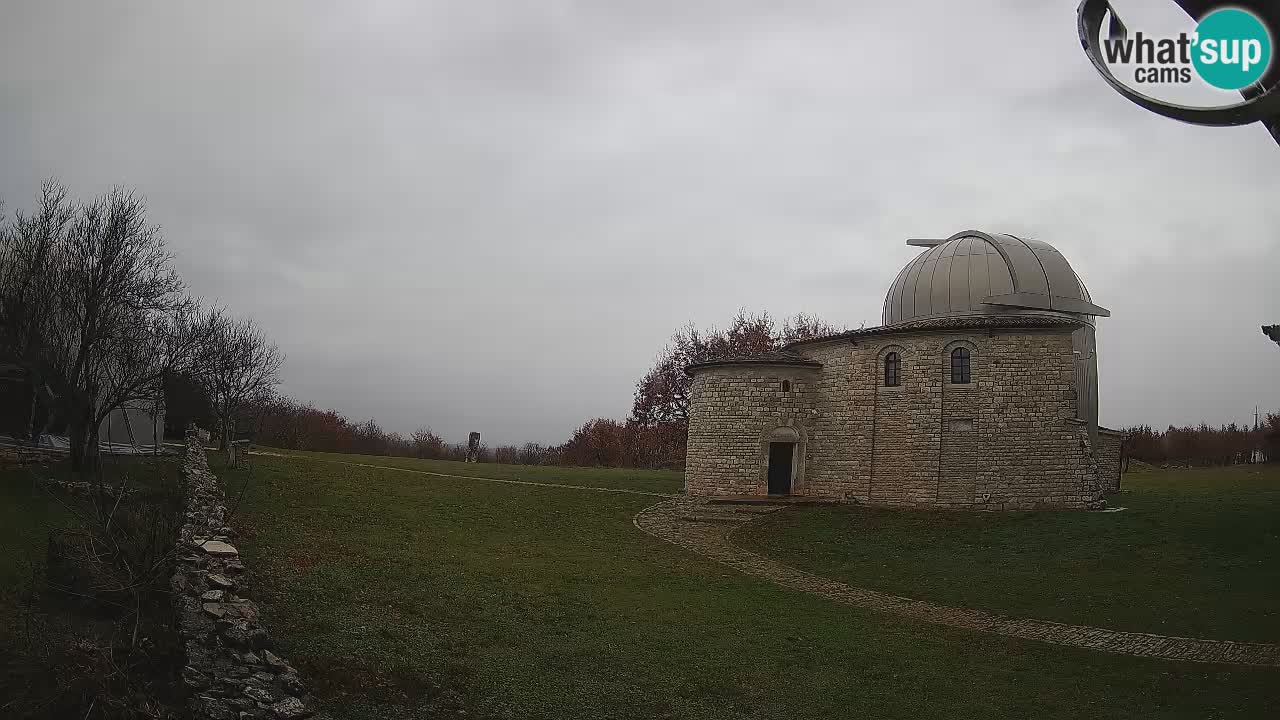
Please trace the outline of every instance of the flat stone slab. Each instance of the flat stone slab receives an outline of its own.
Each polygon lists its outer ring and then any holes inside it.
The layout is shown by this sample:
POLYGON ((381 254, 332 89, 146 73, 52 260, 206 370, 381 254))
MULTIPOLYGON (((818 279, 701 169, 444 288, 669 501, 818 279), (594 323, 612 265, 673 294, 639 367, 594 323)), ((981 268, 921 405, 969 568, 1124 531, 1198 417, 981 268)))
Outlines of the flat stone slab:
POLYGON ((269 650, 264 649, 261 656, 274 672, 283 672, 291 668, 283 659, 281 659, 269 650))
POLYGON ((226 590, 232 589, 234 586, 234 582, 221 574, 215 573, 209 575, 207 579, 210 585, 216 588, 226 590))
POLYGON ((200 546, 203 551, 210 555, 221 557, 238 556, 238 552, 235 547, 227 543, 216 540, 207 540, 200 546))

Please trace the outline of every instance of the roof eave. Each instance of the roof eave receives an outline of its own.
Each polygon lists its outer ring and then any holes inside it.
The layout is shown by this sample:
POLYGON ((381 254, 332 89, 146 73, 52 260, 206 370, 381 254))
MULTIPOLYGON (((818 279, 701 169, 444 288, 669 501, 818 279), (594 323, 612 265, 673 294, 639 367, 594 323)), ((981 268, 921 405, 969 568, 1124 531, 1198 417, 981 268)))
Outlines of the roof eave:
POLYGON ((796 347, 889 335, 923 332, 960 332, 977 329, 990 330, 1021 330, 1067 328, 1075 329, 1088 324, 1084 321, 1064 316, 1048 316, 1039 321, 1033 316, 961 316, 969 323, 957 325, 946 325, 948 320, 954 321, 958 318, 939 317, 908 321, 899 324, 854 330, 822 337, 796 341, 783 346, 784 351, 796 347))
POLYGON ((691 364, 684 368, 685 373, 691 376, 697 372, 718 367, 782 367, 811 370, 816 370, 822 368, 822 363, 814 361, 795 360, 797 361, 775 360, 766 361, 758 360, 741 360, 727 359, 709 361, 691 364))

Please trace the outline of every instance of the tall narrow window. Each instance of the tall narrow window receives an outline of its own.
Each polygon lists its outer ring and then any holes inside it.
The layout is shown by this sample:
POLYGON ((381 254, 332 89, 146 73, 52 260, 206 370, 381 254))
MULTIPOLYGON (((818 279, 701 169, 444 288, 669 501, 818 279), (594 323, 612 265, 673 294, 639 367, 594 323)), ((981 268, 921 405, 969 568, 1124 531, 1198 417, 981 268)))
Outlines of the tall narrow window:
POLYGON ((970 351, 962 346, 953 350, 951 354, 951 382, 954 384, 969 384, 971 381, 971 360, 970 351))
POLYGON ((887 387, 896 387, 900 385, 900 360, 898 352, 891 352, 885 356, 884 363, 884 385, 887 387))

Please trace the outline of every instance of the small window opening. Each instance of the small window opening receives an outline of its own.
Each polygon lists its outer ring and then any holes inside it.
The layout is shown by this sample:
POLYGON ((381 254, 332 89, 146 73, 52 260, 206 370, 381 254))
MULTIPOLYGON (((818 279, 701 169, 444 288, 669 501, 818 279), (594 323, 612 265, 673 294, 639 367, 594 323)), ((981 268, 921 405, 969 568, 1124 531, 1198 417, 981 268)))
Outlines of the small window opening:
POLYGON ((951 382, 954 384, 969 384, 971 381, 971 359, 970 352, 967 348, 960 347, 952 351, 951 356, 951 382))
POLYGON ((898 352, 891 352, 885 357, 884 364, 884 385, 887 387, 896 387, 900 386, 900 358, 898 352))
POLYGON ((789 380, 782 380, 781 384, 781 388, 782 392, 791 392, 791 384, 789 380))

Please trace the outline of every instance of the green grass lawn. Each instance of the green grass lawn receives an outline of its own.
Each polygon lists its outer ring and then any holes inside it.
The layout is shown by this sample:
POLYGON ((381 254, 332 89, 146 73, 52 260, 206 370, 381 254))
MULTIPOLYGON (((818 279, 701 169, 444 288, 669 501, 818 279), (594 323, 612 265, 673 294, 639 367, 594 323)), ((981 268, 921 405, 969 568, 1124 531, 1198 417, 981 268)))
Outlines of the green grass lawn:
MULTIPOLYGON (((303 669, 336 718, 426 718, 464 710, 470 718, 535 718, 1124 717, 1269 717, 1280 700, 1280 671, 1186 664, 1107 655, 910 622, 776 588, 646 535, 632 526, 632 516, 657 498, 492 483, 337 464, 310 458, 256 457, 252 471, 222 471, 231 493, 244 484, 246 497, 233 522, 247 531, 237 544, 249 562, 269 625, 284 653, 303 669)), ((678 474, 514 467, 390 461, 449 474, 491 475, 556 482, 678 489, 678 474)), ((382 464, 388 459, 337 456, 340 460, 382 464)))
MULTIPOLYGON (((169 617, 168 574, 153 578, 140 622, 121 616, 118 594, 95 601, 92 586, 102 574, 113 573, 110 559, 94 570, 66 559, 58 573, 47 572, 51 535, 66 529, 91 527, 96 516, 91 498, 39 483, 46 478, 73 479, 65 460, 50 464, 0 468, 0 718, 100 717, 110 709, 135 709, 142 704, 176 702, 172 696, 181 651, 169 617), (142 651, 131 653, 129 628, 140 633, 142 651), (58 590, 51 575, 60 583, 71 582, 67 588, 58 590)), ((113 508, 114 537, 128 550, 136 549, 120 530, 131 529, 130 538, 167 547, 176 538, 177 530, 146 536, 143 509, 166 507, 176 520, 179 475, 175 458, 132 457, 103 459, 103 479, 112 486, 124 483, 137 491, 116 507, 112 502, 104 512, 113 508)))
POLYGON ((67 526, 72 518, 72 513, 35 482, 37 478, 47 473, 35 468, 11 468, 0 470, 0 551, 6 559, 0 563, 0 641, 4 640, 8 633, 16 629, 22 598, 32 595, 33 585, 43 575, 49 532, 53 529, 67 526))
POLYGON ((736 533, 735 542, 794 566, 864 587, 950 604, 987 609, 1013 615, 1096 625, 1109 628, 1243 641, 1280 641, 1280 465, 1133 473, 1124 477, 1126 492, 1110 497, 1109 504, 1127 509, 1116 513, 978 513, 887 510, 851 507, 807 508, 775 514, 736 533))
POLYGON ((634 490, 662 493, 678 493, 683 491, 683 471, 670 471, 640 470, 628 468, 595 468, 530 466, 487 463, 466 463, 451 461, 379 456, 375 457, 335 453, 311 452, 263 448, 261 452, 278 453, 351 464, 369 464, 425 472, 583 486, 634 490))

